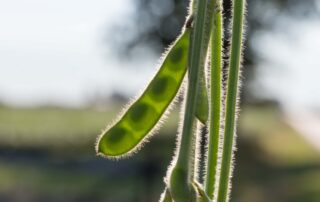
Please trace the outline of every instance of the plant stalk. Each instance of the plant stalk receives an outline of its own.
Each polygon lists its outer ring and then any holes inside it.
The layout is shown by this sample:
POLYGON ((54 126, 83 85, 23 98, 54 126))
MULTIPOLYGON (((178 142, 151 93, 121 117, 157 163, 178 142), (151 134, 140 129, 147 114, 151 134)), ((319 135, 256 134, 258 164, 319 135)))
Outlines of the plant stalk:
POLYGON ((190 192, 192 188, 192 183, 194 179, 194 164, 195 136, 195 131, 196 121, 195 114, 197 105, 198 89, 201 66, 203 66, 207 53, 208 45, 210 37, 210 31, 207 37, 206 34, 206 29, 211 28, 211 21, 207 19, 208 15, 211 20, 213 10, 210 6, 210 0, 198 0, 196 6, 196 11, 194 17, 195 20, 190 43, 191 48, 190 53, 190 60, 188 76, 189 79, 187 89, 186 101, 182 132, 177 161, 172 170, 170 181, 170 189, 173 199, 177 202, 184 201, 182 202, 190 201, 190 192))
POLYGON ((210 99, 211 103, 209 117, 209 134, 207 160, 206 168, 205 189, 206 193, 211 200, 213 199, 217 173, 218 150, 219 146, 220 127, 221 105, 221 98, 222 82, 221 78, 222 64, 222 38, 223 34, 222 15, 222 9, 221 0, 217 0, 215 5, 214 18, 212 27, 211 42, 211 71, 210 86, 210 99))
POLYGON ((244 14, 245 6, 245 0, 233 0, 233 15, 232 30, 231 51, 229 68, 227 89, 226 106, 225 126, 222 158, 220 178, 219 185, 217 201, 220 202, 224 202, 228 201, 228 196, 230 189, 230 181, 232 169, 232 160, 234 144, 234 139, 236 124, 237 103, 239 82, 240 69, 241 61, 243 29, 244 14))

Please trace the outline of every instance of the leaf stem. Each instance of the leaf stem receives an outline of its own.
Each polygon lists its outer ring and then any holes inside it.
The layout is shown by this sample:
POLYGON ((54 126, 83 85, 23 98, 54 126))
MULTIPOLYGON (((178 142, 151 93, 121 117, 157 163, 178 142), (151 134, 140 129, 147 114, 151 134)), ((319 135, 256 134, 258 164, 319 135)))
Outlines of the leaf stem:
MULTIPOLYGON (((199 78, 201 59, 201 55, 205 54, 202 47, 204 46, 203 41, 204 27, 206 4, 207 0, 199 0, 198 3, 196 15, 195 20, 195 24, 192 41, 191 41, 193 49, 191 52, 190 66, 188 74, 189 74, 189 79, 188 84, 185 113, 183 123, 182 135, 181 140, 177 162, 177 166, 181 165, 183 166, 189 164, 189 160, 192 154, 191 152, 193 147, 192 142, 192 136, 194 135, 193 130, 195 124, 195 120, 196 98, 198 93, 197 89, 199 78)), ((191 178, 187 181, 191 182, 191 178)))
POLYGON ((243 25, 245 4, 245 0, 233 0, 233 22, 232 31, 231 52, 229 68, 228 81, 227 88, 226 109, 225 126, 222 159, 220 179, 217 202, 224 202, 228 201, 228 195, 230 188, 230 180, 232 168, 232 159, 234 144, 234 136, 235 132, 237 100, 238 96, 239 79, 241 58, 242 47, 243 25))
MULTIPOLYGON (((179 155, 177 164, 181 163, 185 163, 185 159, 190 159, 187 154, 189 152, 182 152, 181 149, 185 148, 184 145, 188 145, 187 142, 192 142, 187 140, 192 136, 192 132, 192 128, 190 123, 194 120, 196 106, 196 102, 197 94, 199 93, 196 87, 199 85, 199 77, 201 73, 201 68, 204 68, 205 61, 207 53, 210 36, 211 25, 212 21, 213 5, 214 0, 198 0, 197 13, 194 31, 192 34, 191 45, 192 48, 190 56, 190 60, 189 77, 187 97, 186 108, 184 123, 183 128, 181 144, 180 150, 181 154, 179 155), (191 134, 191 135, 183 135, 185 134, 191 134), (188 157, 189 158, 184 158, 184 156, 188 157)), ((194 146, 190 145, 189 148, 194 146)))
POLYGON ((216 175, 218 155, 220 128, 221 99, 221 85, 222 55, 222 33, 223 29, 222 22, 222 9, 221 0, 217 0, 214 13, 214 19, 212 27, 211 42, 211 63, 210 94, 210 98, 211 104, 209 118, 210 121, 209 126, 209 133, 208 148, 205 187, 206 194, 212 199, 213 199, 214 192, 216 180, 216 175))
POLYGON ((182 201, 185 202, 190 200, 190 192, 194 176, 194 169, 195 161, 194 156, 195 152, 195 131, 194 131, 196 124, 195 114, 197 105, 198 89, 201 66, 204 67, 208 46, 210 35, 210 31, 206 33, 206 29, 211 30, 211 21, 213 9, 211 5, 212 0, 198 0, 196 6, 194 18, 195 20, 194 26, 192 32, 192 37, 190 41, 190 65, 189 63, 188 81, 185 110, 181 139, 178 151, 178 155, 176 163, 173 168, 170 179, 170 187, 173 199, 178 202, 182 201))

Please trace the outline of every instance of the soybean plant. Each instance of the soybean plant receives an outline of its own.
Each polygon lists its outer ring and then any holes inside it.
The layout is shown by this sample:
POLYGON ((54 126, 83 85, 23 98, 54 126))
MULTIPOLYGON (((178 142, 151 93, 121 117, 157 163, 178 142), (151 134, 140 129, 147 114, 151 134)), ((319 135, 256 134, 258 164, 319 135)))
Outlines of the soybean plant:
POLYGON ((245 0, 233 0, 232 30, 231 37, 230 61, 224 61, 228 66, 228 79, 226 84, 222 83, 223 47, 223 14, 222 0, 194 0, 190 2, 189 15, 180 35, 164 55, 159 70, 141 95, 127 107, 125 111, 99 136, 96 146, 96 150, 99 155, 109 158, 116 158, 125 156, 139 149, 145 140, 152 135, 162 121, 181 89, 185 91, 184 107, 181 119, 182 124, 177 137, 177 148, 171 164, 168 169, 165 181, 166 187, 160 198, 161 202, 203 202, 209 201, 228 202, 231 188, 230 181, 233 165, 232 161, 233 157, 234 141, 236 128, 237 108, 239 93, 239 82, 242 53, 243 33, 243 25, 245 9, 245 0), (198 173, 199 158, 196 150, 200 134, 199 127, 208 125, 209 130, 205 163, 206 167, 203 185, 197 181, 198 173), (210 74, 206 74, 206 66, 209 66, 210 74), (206 82, 208 76, 210 81, 208 86, 206 82), (226 90, 226 100, 222 95, 226 90), (185 83, 185 88, 180 87, 185 83))

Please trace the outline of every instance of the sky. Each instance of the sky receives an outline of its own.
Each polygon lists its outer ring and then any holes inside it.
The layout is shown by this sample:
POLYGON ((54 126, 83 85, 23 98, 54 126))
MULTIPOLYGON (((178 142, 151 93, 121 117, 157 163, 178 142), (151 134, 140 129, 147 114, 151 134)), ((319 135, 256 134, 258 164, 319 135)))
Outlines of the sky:
POLYGON ((287 16, 282 16, 279 21, 275 22, 275 30, 272 32, 264 32, 256 34, 253 41, 254 47, 261 59, 257 67, 258 72, 255 80, 254 87, 255 92, 261 96, 267 98, 273 98, 279 101, 283 106, 289 110, 299 109, 314 110, 320 111, 320 62, 319 58, 320 54, 320 18, 316 16, 305 19, 301 19, 287 16))
MULTIPOLYGON (((112 34, 112 26, 127 22, 134 14, 134 0, 98 0, 94 1, 76 0, 9 0, 0 0, 0 102, 7 104, 19 106, 29 106, 45 104, 53 104, 71 106, 81 106, 87 103, 88 99, 96 94, 109 95, 116 90, 125 93, 130 96, 136 95, 150 79, 157 68, 159 53, 154 52, 146 47, 137 52, 136 59, 132 61, 127 61, 122 58, 117 58, 113 52, 116 47, 109 46, 106 37, 106 33, 112 34)), ((320 63, 319 57, 320 49, 320 18, 296 19, 284 16, 275 25, 275 30, 262 32, 255 36, 253 42, 262 59, 258 65, 258 73, 252 88, 258 95, 277 99, 284 105, 294 108, 315 108, 320 109, 320 91, 319 87, 320 63)))
POLYGON ((144 75, 149 76, 152 72, 152 68, 130 68, 130 66, 136 65, 141 67, 154 66, 156 62, 151 53, 144 54, 148 59, 127 63, 115 58, 111 51, 115 48, 107 46, 106 32, 112 32, 112 27, 118 23, 122 23, 133 14, 133 1, 127 0, 116 1, 108 0, 87 1, 83 0, 50 0, 46 1, 38 0, 12 0, 8 1, 0 0, 0 100, 6 104, 27 106, 48 103, 72 106, 82 106, 88 98, 96 93, 107 94, 120 87, 126 92, 134 91, 146 82, 140 79, 130 79, 135 74, 141 74, 142 69, 146 69, 144 75))

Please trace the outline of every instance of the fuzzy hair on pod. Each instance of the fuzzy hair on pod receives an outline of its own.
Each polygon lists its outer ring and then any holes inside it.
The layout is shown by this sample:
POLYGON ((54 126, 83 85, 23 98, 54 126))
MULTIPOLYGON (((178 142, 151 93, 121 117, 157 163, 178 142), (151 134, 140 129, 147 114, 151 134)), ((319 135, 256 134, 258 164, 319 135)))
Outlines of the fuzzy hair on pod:
MULTIPOLYGON (((143 96, 145 91, 141 91, 140 93, 136 98, 131 100, 122 110, 122 111, 118 117, 104 130, 103 130, 101 134, 97 139, 95 147, 97 154, 97 155, 110 159, 118 159, 125 158, 130 156, 139 150, 160 128, 166 119, 167 116, 177 101, 178 100, 176 94, 174 97, 161 115, 161 116, 157 122, 149 132, 145 135, 143 137, 136 145, 127 152, 123 154, 114 156, 110 155, 106 155, 101 152, 99 152, 99 144, 101 140, 107 132, 108 131, 118 123, 121 121, 121 120, 125 115, 130 107, 137 103, 140 97, 143 96)), ((178 41, 177 39, 176 42, 171 45, 165 52, 161 57, 157 73, 161 71, 161 67, 168 54, 172 49, 178 41)), ((183 28, 182 33, 178 39, 180 39, 185 31, 183 28)), ((181 86, 177 89, 177 93, 178 95, 181 87, 181 86)), ((150 84, 153 81, 154 77, 150 80, 150 84)))
POLYGON ((119 160, 128 158, 138 152, 145 144, 149 142, 150 138, 159 131, 161 127, 166 121, 168 116, 175 106, 178 101, 177 97, 173 99, 173 100, 170 104, 157 123, 149 133, 132 149, 128 152, 124 154, 116 156, 113 156, 105 155, 99 152, 98 151, 99 142, 103 135, 111 128, 121 119, 128 109, 137 100, 133 99, 129 102, 129 103, 125 105, 120 113, 116 119, 109 125, 103 130, 96 140, 95 147, 96 153, 97 151, 97 156, 112 160, 119 160))

